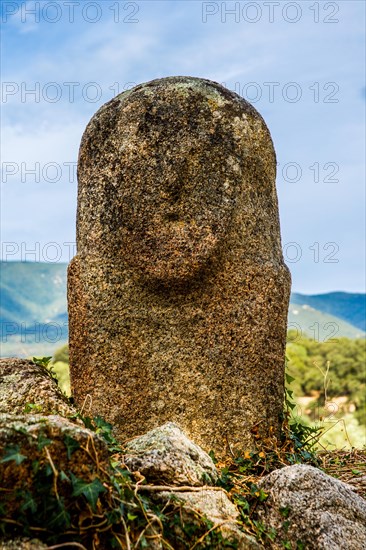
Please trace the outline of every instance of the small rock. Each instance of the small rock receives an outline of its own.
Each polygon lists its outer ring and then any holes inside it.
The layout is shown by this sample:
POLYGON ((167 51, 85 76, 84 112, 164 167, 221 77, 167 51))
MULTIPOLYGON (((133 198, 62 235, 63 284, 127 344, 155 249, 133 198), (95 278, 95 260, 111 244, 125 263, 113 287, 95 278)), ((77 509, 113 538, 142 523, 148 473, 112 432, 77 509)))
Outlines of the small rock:
POLYGON ((49 547, 37 539, 18 538, 11 540, 0 540, 0 550, 39 550, 46 549, 49 547))
POLYGON ((293 465, 274 471, 265 477, 259 484, 264 491, 269 493, 269 497, 259 512, 260 517, 267 525, 276 529, 277 535, 273 548, 283 548, 282 542, 286 541, 292 544, 291 548, 298 548, 300 543, 308 550, 364 550, 366 546, 366 501, 355 493, 352 487, 324 473, 316 468, 306 465, 293 465))
POLYGON ((167 502, 173 499, 174 503, 182 504, 181 516, 184 523, 193 523, 197 522, 197 513, 200 517, 204 516, 213 523, 221 534, 224 549, 229 541, 239 550, 256 550, 262 548, 253 538, 245 534, 240 530, 235 522, 239 517, 239 513, 236 507, 229 499, 224 490, 202 489, 202 491, 172 492, 162 492, 158 494, 158 499, 167 502))
POLYGON ((182 501, 186 507, 193 509, 203 514, 211 521, 215 523, 220 523, 225 521, 232 522, 236 520, 239 516, 239 513, 236 507, 228 498, 224 490, 206 489, 202 488, 200 491, 174 492, 163 491, 160 494, 162 498, 166 499, 173 495, 175 499, 178 499, 182 501))
POLYGON ((148 432, 144 435, 136 438, 126 443, 124 461, 127 467, 132 471, 138 471, 145 477, 148 483, 152 483, 182 486, 187 485, 191 486, 214 485, 219 477, 211 457, 190 440, 176 424, 169 422, 148 432))
POLYGON ((58 414, 62 416, 68 417, 76 414, 76 410, 69 402, 45 368, 36 364, 29 360, 14 358, 0 359, 0 413, 19 414, 30 413, 47 415, 50 414, 58 414))

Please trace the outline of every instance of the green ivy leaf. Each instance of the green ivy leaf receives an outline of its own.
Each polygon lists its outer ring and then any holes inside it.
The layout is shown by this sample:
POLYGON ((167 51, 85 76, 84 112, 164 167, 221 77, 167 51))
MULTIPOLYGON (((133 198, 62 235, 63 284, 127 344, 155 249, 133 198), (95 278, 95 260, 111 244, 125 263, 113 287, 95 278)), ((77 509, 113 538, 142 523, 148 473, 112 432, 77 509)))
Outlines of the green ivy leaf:
POLYGON ((120 524, 121 520, 121 516, 123 516, 124 515, 123 510, 121 511, 117 509, 114 509, 109 512, 106 512, 105 515, 108 520, 109 524, 113 525, 114 524, 120 524))
POLYGON ((237 506, 244 512, 249 512, 250 508, 249 502, 243 497, 240 494, 239 496, 235 496, 234 501, 237 506))
POLYGON ((32 492, 31 494, 29 491, 25 492, 23 502, 20 509, 23 511, 29 509, 33 515, 36 512, 37 508, 37 504, 33 497, 32 492))
POLYGON ((288 518, 290 511, 291 510, 289 506, 284 506, 286 507, 280 507, 279 510, 280 513, 284 518, 288 518))
POLYGON ((264 502, 268 497, 268 493, 267 493, 261 489, 260 488, 259 494, 259 498, 260 502, 264 502))
POLYGON ((72 437, 68 435, 67 434, 64 438, 64 443, 66 447, 67 453, 67 457, 70 461, 71 456, 76 450, 80 448, 80 445, 77 440, 76 440, 72 437))
POLYGON ((48 526, 54 529, 60 530, 64 530, 70 527, 71 521, 70 515, 67 511, 64 504, 63 499, 58 500, 58 510, 52 514, 52 517, 49 522, 48 526))
POLYGON ((272 527, 268 529, 267 535, 269 539, 273 542, 276 538, 277 534, 277 532, 275 528, 272 527))
POLYGON ((104 432, 111 432, 113 427, 111 423, 107 422, 106 420, 99 416, 95 416, 97 417, 94 417, 94 420, 96 428, 99 429, 104 432))
POLYGON ((25 455, 21 454, 20 451, 18 444, 17 446, 11 448, 7 448, 6 447, 4 456, 0 461, 1 463, 5 463, 11 461, 15 461, 17 465, 19 465, 28 458, 25 455))
POLYGON ((208 454, 209 454, 210 457, 214 464, 216 464, 218 461, 215 456, 215 454, 213 450, 210 450, 208 454))
POLYGON ((296 379, 290 375, 291 374, 285 373, 286 381, 289 385, 290 384, 296 379))
POLYGON ((48 438, 41 432, 40 432, 38 436, 37 443, 37 447, 40 452, 44 447, 45 447, 51 444, 52 444, 52 440, 48 438))
POLYGON ((60 480, 62 481, 66 481, 70 483, 71 482, 69 477, 67 475, 62 469, 60 472, 60 480))
POLYGON ((73 486, 73 491, 72 496, 77 496, 84 495, 88 502, 91 506, 94 511, 100 494, 106 491, 105 487, 102 484, 98 478, 96 478, 91 482, 87 482, 81 479, 77 478, 74 474, 70 473, 71 479, 73 486))
POLYGON ((118 451, 120 448, 116 439, 113 434, 113 425, 108 422, 101 417, 96 415, 93 420, 95 428, 93 428, 97 434, 101 435, 104 438, 108 445, 110 450, 118 451))
POLYGON ((32 359, 35 364, 40 366, 47 367, 52 358, 52 356, 47 356, 49 357, 33 357, 32 359))
POLYGON ((77 417, 79 416, 83 422, 86 428, 91 430, 94 431, 95 431, 95 426, 93 420, 91 419, 93 418, 81 416, 79 412, 76 416, 77 417))
POLYGON ((24 412, 25 414, 32 413, 36 414, 42 412, 42 406, 37 404, 31 403, 27 403, 24 408, 24 412))

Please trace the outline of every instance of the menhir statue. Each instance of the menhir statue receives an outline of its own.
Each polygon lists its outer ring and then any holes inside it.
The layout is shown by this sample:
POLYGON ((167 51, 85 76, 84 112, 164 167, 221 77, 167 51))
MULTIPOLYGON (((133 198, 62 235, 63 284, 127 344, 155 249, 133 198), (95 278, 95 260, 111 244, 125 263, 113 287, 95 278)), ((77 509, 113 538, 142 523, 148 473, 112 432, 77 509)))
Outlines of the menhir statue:
POLYGON ((129 438, 169 421, 175 421, 202 447, 222 455, 229 444, 231 449, 253 447, 255 434, 278 433, 284 397, 284 357, 290 276, 282 257, 277 199, 275 187, 276 157, 269 132, 259 113, 242 98, 214 82, 190 77, 171 77, 142 84, 118 96, 100 109, 87 126, 81 143, 78 171, 77 255, 70 264, 68 284, 71 382, 76 401, 80 406, 90 394, 93 414, 99 414, 113 423, 120 438, 129 438))

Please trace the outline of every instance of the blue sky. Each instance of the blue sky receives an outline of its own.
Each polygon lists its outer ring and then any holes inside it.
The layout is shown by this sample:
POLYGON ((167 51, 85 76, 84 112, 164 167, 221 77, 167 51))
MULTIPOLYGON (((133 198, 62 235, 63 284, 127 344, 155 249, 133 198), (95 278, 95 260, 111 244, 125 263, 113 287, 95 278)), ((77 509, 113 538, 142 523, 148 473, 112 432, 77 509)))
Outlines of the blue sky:
POLYGON ((170 75, 200 76, 220 82, 252 102, 268 123, 277 152, 278 168, 277 186, 279 199, 282 237, 285 259, 292 273, 294 292, 316 293, 338 290, 364 293, 365 175, 364 171, 365 149, 364 118, 365 114, 364 49, 365 6, 363 1, 237 2, 165 1, 33 1, 2 1, 2 129, 1 224, 2 256, 3 260, 69 261, 75 237, 76 196, 77 184, 74 170, 81 136, 88 121, 98 108, 117 93, 135 84, 170 75))

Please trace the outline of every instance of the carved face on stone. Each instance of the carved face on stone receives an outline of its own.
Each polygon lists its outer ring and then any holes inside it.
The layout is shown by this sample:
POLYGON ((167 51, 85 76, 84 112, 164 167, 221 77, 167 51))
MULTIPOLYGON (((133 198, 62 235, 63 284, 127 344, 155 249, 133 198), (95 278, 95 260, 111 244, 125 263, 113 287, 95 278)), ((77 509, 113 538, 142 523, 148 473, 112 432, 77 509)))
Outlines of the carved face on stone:
POLYGON ((184 281, 197 275, 222 245, 229 230, 241 173, 239 153, 233 136, 223 131, 223 113, 218 102, 208 101, 195 104, 196 97, 185 90, 176 103, 155 96, 153 102, 148 95, 144 101, 131 101, 125 107, 117 127, 119 148, 119 159, 116 165, 116 193, 123 237, 121 253, 129 265, 145 278, 161 281, 184 281))
POLYGON ((85 131, 80 149, 78 171, 79 188, 78 205, 78 254, 110 259, 124 270, 125 266, 143 280, 167 284, 189 281, 198 276, 225 252, 233 247, 232 237, 245 253, 257 254, 257 250, 245 245, 260 234, 272 251, 275 247, 267 224, 277 203, 274 189, 275 157, 270 135, 263 121, 255 110, 239 96, 212 82, 188 77, 174 77, 146 83, 122 94, 103 106, 94 116, 85 131))

